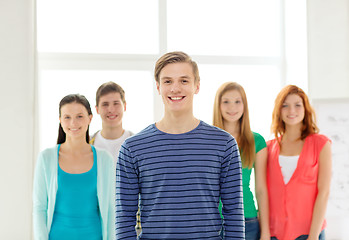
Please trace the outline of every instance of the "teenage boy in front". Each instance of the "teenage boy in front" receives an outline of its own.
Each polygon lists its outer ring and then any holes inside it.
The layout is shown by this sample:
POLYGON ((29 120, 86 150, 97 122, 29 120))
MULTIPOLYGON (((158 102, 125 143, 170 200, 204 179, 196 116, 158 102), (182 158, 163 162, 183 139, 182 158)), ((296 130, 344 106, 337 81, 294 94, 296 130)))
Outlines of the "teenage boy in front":
POLYGON ((193 96, 199 92, 200 82, 197 64, 186 54, 182 52, 172 52, 164 55, 157 61, 155 68, 155 77, 157 89, 163 100, 165 112, 163 118, 158 122, 149 126, 139 133, 127 139, 121 147, 116 169, 116 239, 136 239, 136 233, 134 227, 136 220, 135 214, 138 208, 138 194, 140 194, 140 203, 142 226, 142 231, 139 239, 201 239, 218 240, 222 224, 218 208, 220 198, 222 198, 225 234, 225 239, 244 239, 244 222, 241 177, 241 166, 238 148, 233 136, 215 127, 209 125, 195 118, 193 114, 193 96))

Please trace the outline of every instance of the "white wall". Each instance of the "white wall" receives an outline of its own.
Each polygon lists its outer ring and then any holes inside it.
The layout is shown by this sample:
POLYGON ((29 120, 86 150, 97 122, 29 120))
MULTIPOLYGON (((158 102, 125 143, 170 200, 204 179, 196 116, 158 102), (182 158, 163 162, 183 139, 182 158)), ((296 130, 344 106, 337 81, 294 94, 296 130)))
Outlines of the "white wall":
POLYGON ((34 0, 0 0, 0 85, 0 131, 1 135, 0 142, 1 161, 0 176, 0 239, 7 239, 12 240, 19 239, 23 240, 27 239, 31 239, 31 200, 34 146, 33 142, 34 138, 34 109, 35 57, 34 38, 35 34, 34 27, 34 0))
POLYGON ((312 99, 337 98, 349 98, 349 0, 308 0, 308 63, 309 85, 309 93, 312 99))
MULTIPOLYGON (((309 85, 309 93, 312 100, 337 99, 349 99, 349 0, 307 0, 308 9, 307 13, 308 17, 308 63, 309 85)), ((333 240, 341 240, 348 239, 349 230, 348 227, 349 218, 347 214, 348 208, 345 212, 345 206, 343 206, 343 211, 339 214, 337 208, 333 208, 330 200, 327 210, 327 219, 328 225, 326 231, 326 239, 333 240)), ((330 199, 337 194, 332 187, 330 199)), ((336 150, 339 146, 333 145, 332 149, 335 155, 336 150)), ((333 166, 338 167, 338 163, 334 162, 333 166)), ((321 129, 325 132, 329 129, 321 129)), ((336 174, 336 168, 332 174, 336 174)), ((336 145, 336 140, 332 142, 336 145)), ((346 130, 343 127, 342 131, 346 130)))

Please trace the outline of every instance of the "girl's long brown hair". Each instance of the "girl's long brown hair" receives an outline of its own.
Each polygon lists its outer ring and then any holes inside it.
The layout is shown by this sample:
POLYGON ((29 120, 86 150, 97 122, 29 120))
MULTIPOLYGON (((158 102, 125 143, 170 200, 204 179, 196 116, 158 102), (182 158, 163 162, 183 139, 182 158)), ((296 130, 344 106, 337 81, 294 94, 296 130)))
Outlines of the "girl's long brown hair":
POLYGON ((271 130, 273 134, 274 132, 275 137, 280 145, 280 138, 285 132, 285 124, 282 120, 281 115, 281 109, 283 104, 285 100, 288 95, 295 94, 302 98, 305 111, 303 122, 303 125, 301 131, 301 141, 311 134, 318 133, 319 130, 316 124, 316 117, 314 109, 310 105, 308 97, 302 89, 294 85, 287 85, 280 91, 275 100, 275 104, 274 109, 272 115, 272 121, 271 130))
POLYGON ((242 86, 235 82, 227 82, 220 86, 216 93, 214 104, 213 125, 222 129, 225 130, 223 117, 221 112, 220 105, 222 100, 222 96, 227 92, 233 90, 237 90, 240 94, 243 102, 244 108, 244 112, 242 116, 239 120, 240 126, 240 133, 238 139, 236 139, 238 144, 243 166, 244 167, 252 168, 254 163, 256 154, 255 151, 255 143, 253 134, 250 127, 249 115, 247 99, 246 94, 242 86))

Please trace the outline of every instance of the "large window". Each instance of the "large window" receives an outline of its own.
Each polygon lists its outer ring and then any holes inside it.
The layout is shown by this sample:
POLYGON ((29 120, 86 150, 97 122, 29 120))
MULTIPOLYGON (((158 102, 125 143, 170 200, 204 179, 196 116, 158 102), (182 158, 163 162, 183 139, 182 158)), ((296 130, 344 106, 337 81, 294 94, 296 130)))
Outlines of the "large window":
MULTIPOLYGON (((201 78, 201 89, 194 102, 195 116, 211 124, 214 95, 218 87, 226 81, 236 81, 245 88, 249 103, 252 129, 269 139, 270 122, 274 99, 281 86, 290 83, 295 83, 306 89, 306 59, 305 2, 298 0, 171 0, 130 0, 126 1, 104 0, 37 0, 37 5, 39 68, 38 97, 39 110, 40 150, 53 145, 56 141, 58 125, 58 102, 64 95, 71 93, 79 93, 85 95, 93 107, 95 103, 95 91, 100 84, 107 81, 114 81, 122 86, 126 93, 127 109, 124 119, 124 127, 135 132, 160 119, 163 111, 161 101, 156 91, 153 76, 153 70, 155 62, 159 56, 168 51, 180 50, 189 53, 198 64, 201 78)), ((100 118, 94 110, 94 117, 90 128, 91 133, 101 128, 100 118)))
POLYGON ((112 0, 37 0, 38 12, 38 48, 39 52, 59 52, 82 53, 130 54, 157 54, 159 42, 158 21, 158 0, 152 0, 143 1, 137 0, 118 1, 112 0))

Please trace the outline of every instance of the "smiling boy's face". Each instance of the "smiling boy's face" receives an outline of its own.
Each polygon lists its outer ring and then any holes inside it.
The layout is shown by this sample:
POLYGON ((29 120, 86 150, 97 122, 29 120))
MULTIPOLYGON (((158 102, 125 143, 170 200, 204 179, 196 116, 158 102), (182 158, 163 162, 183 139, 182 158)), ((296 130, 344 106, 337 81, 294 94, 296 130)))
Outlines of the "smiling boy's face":
POLYGON ((122 125, 122 120, 124 111, 126 111, 126 104, 124 104, 120 95, 120 93, 116 92, 112 92, 107 94, 100 97, 98 105, 96 108, 97 113, 100 114, 102 121, 103 126, 108 127, 116 127, 122 125))
POLYGON ((193 96, 199 92, 200 82, 195 80, 192 67, 189 63, 172 63, 165 66, 161 71, 159 75, 159 82, 157 82, 157 89, 162 98, 165 107, 165 111, 176 112, 181 112, 192 111, 193 105, 193 96))

